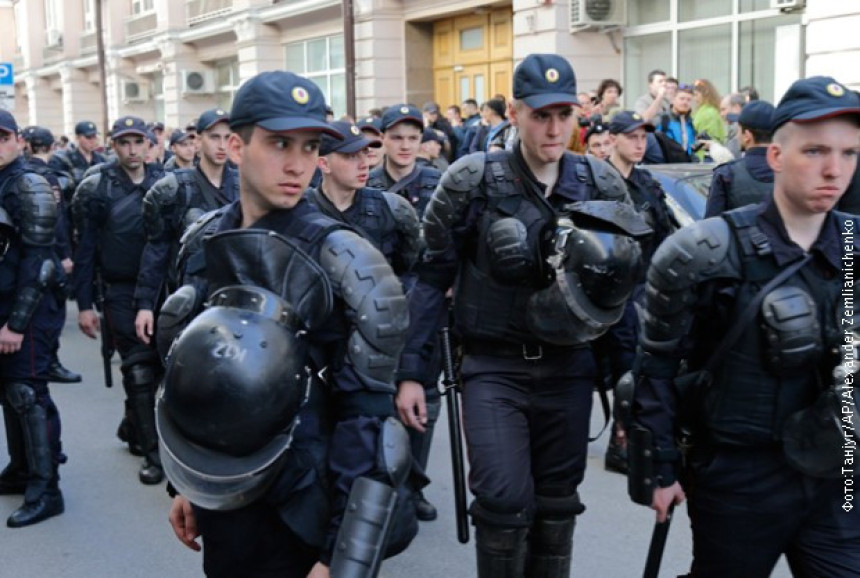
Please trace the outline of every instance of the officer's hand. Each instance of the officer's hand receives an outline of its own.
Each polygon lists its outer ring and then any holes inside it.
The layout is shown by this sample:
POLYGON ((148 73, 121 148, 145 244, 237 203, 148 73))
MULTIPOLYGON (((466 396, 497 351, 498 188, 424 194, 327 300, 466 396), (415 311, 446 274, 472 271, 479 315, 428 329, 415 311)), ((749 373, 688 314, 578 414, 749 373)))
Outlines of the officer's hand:
POLYGON ((150 343, 153 332, 154 320, 154 316, 152 310, 145 310, 143 309, 138 311, 135 321, 135 328, 137 336, 142 342, 148 345, 150 343))
POLYGON ((178 494, 174 499, 169 515, 169 521, 178 539, 189 548, 195 551, 201 551, 201 545, 195 540, 199 535, 193 510, 188 499, 178 494))
POLYGON ((20 350, 23 340, 23 334, 17 333, 8 328, 8 324, 4 324, 2 328, 0 328, 0 354, 11 354, 20 350))
POLYGON ((99 320, 98 316, 94 310, 91 309, 87 310, 79 311, 78 321, 79 327, 84 334, 91 338, 95 339, 99 331, 99 320))
POLYGON ((401 420, 407 427, 411 427, 422 433, 426 430, 424 426, 427 422, 427 415, 424 391, 423 385, 415 381, 408 380, 399 383, 395 401, 399 414, 401 420))
POLYGON ((66 258, 61 261, 61 264, 66 275, 71 275, 73 271, 73 266, 74 266, 73 262, 70 258, 66 258))
POLYGON ((328 566, 326 566, 320 562, 318 562, 313 566, 311 570, 307 576, 307 578, 330 578, 330 571, 328 566))
POLYGON ((657 511, 657 522, 663 523, 666 520, 669 507, 673 501, 677 506, 685 501, 685 494, 679 482, 675 482, 673 485, 663 488, 657 488, 654 492, 654 494, 651 508, 657 511))

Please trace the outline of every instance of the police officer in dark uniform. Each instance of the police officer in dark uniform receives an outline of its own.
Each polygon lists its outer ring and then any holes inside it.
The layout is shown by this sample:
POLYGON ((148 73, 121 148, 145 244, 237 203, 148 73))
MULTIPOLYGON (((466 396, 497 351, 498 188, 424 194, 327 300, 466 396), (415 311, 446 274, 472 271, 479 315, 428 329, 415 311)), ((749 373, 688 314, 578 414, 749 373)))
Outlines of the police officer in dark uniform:
POLYGON ((426 254, 416 267, 419 280, 410 293, 410 334, 398 369, 399 393, 409 426, 419 427, 425 414, 420 379, 426 373, 422 350, 434 337, 446 290, 454 284, 454 326, 462 340, 463 419, 470 462, 470 488, 476 498, 469 509, 476 529, 478 578, 563 577, 569 576, 575 518, 584 510, 577 491, 584 474, 589 420, 596 369, 589 342, 619 320, 638 275, 640 252, 638 243, 626 233, 647 234, 648 228, 630 205, 621 177, 605 163, 565 151, 576 121, 572 106, 577 104, 575 75, 567 60, 557 55, 537 54, 528 56, 515 70, 510 117, 519 130, 520 140, 513 150, 471 154, 456 161, 445 174, 423 217, 426 254), (600 233, 587 229, 586 225, 603 229, 600 233))
POLYGON ((170 157, 164 164, 164 168, 165 172, 172 172, 181 169, 189 169, 194 168, 196 157, 196 145, 190 138, 189 133, 180 129, 175 129, 171 134, 168 141, 171 153, 170 157))
POLYGON ((134 299, 137 310, 135 326, 139 340, 149 344, 154 328, 154 312, 162 297, 177 288, 177 279, 169 277, 170 264, 176 259, 180 238, 186 228, 204 214, 238 199, 239 184, 237 171, 227 166, 227 141, 231 132, 228 113, 222 109, 212 109, 201 114, 197 122, 200 158, 196 167, 168 173, 149 190, 143 200, 143 211, 147 242, 142 255, 134 299))
MULTIPOLYGON (((76 146, 57 152, 53 155, 49 164, 55 171, 66 173, 70 175, 76 187, 83 180, 85 172, 90 168, 106 161, 106 157, 97 151, 100 145, 98 138, 98 131, 95 124, 90 121, 81 121, 76 124, 75 131, 77 142, 76 146)), ((71 196, 65 200, 71 203, 71 196)))
MULTIPOLYGON (((206 298, 210 307, 190 322, 172 345, 157 409, 162 455, 169 479, 178 492, 169 517, 179 540, 198 551, 197 535, 202 536, 206 576, 330 576, 353 576, 337 564, 362 559, 378 545, 382 528, 356 536, 368 549, 357 552, 355 539, 336 540, 337 532, 368 528, 365 505, 372 503, 375 515, 392 509, 361 490, 368 482, 388 498, 408 471, 408 439, 402 426, 393 418, 392 375, 408 321, 406 303, 396 276, 378 251, 345 225, 320 213, 303 195, 316 166, 321 132, 339 136, 325 121, 325 100, 315 83, 286 71, 257 74, 238 90, 231 113, 230 155, 240 169, 240 199, 208 216, 188 232, 181 254, 186 280, 193 281, 168 298, 159 316, 159 343, 168 342, 206 298), (196 367, 199 356, 217 351, 205 367, 196 367), (355 506, 345 513, 349 493, 355 506)), ((395 524, 392 537, 401 550, 418 529, 411 500, 398 501, 407 525, 395 524)))
MULTIPOLYGON (((365 136, 373 140, 378 140, 381 144, 382 140, 381 117, 369 116, 357 121, 356 124, 365 136)), ((369 156, 368 161, 371 170, 377 168, 384 159, 381 149, 368 148, 369 156)))
POLYGON ((159 165, 143 163, 147 147, 145 122, 138 117, 126 116, 115 121, 111 133, 117 160, 100 166, 79 185, 72 203, 79 241, 75 254, 75 294, 79 311, 79 327, 89 337, 96 338, 99 330, 99 319, 94 309, 94 283, 101 283, 105 305, 104 316, 112 341, 122 360, 123 385, 126 395, 126 412, 134 434, 126 434, 126 441, 136 440, 145 458, 138 474, 143 484, 157 484, 164 478, 158 457, 157 438, 154 421, 154 394, 162 370, 155 348, 143 342, 136 336, 135 321, 134 292, 145 242, 142 207, 144 194, 164 175, 159 165))
MULTIPOLYGON (((54 138, 51 132, 43 127, 34 126, 24 130, 22 135, 30 150, 30 155, 27 162, 27 170, 40 175, 49 182, 58 204, 55 253, 57 258, 57 264, 55 288, 58 292, 57 297, 63 299, 67 290, 70 286, 70 277, 73 271, 71 232, 67 217, 69 213, 66 206, 66 202, 62 191, 74 186, 69 176, 65 173, 58 173, 49 166, 54 138)), ((77 383, 82 381, 82 376, 69 370, 61 364, 58 357, 59 335, 65 325, 66 314, 65 307, 61 307, 56 319, 58 334, 58 339, 54 346, 49 372, 49 381, 60 383, 77 383)))
POLYGON ((833 79, 819 76, 795 81, 775 109, 772 122, 773 138, 766 157, 774 173, 773 195, 760 205, 746 206, 688 226, 667 239, 654 256, 648 275, 646 306, 635 370, 634 426, 629 439, 631 498, 656 510, 658 522, 665 519, 670 504, 687 499, 693 535, 692 577, 769 577, 780 555, 785 554, 794 576, 860 576, 860 516, 848 511, 845 487, 854 470, 846 461, 844 417, 857 411, 852 372, 857 371, 853 320, 853 264, 857 221, 833 210, 854 174, 860 142, 860 98, 833 79))
POLYGON ((442 174, 434 168, 417 164, 417 157, 424 128, 422 113, 414 106, 403 104, 389 106, 384 112, 381 121, 381 126, 385 156, 381 165, 371 171, 368 181, 368 187, 384 190, 401 195, 409 201, 421 218, 442 174))
MULTIPOLYGON (((638 318, 635 304, 642 305, 644 301, 645 272, 655 250, 677 227, 666 201, 664 192, 658 181, 646 170, 636 166, 644 158, 648 134, 656 129, 635 111, 619 111, 608 125, 612 151, 608 161, 623 177, 631 200, 638 211, 643 214, 654 233, 642 243, 643 253, 643 264, 642 273, 632 298, 628 301, 623 320, 599 340, 599 358, 604 376, 610 386, 615 386, 632 367, 636 350, 638 318)), ((629 381, 625 381, 615 390, 613 413, 615 417, 605 457, 605 469, 626 474, 627 464, 625 433, 630 397, 629 381)))
POLYGON ((745 105, 740 114, 738 123, 740 128, 740 145, 744 153, 743 157, 718 166, 714 171, 708 196, 705 214, 705 218, 716 216, 725 211, 751 204, 757 204, 773 193, 773 171, 767 162, 767 151, 772 139, 771 120, 774 108, 772 104, 762 100, 754 100, 745 105))
POLYGON ((58 465, 66 459, 61 452, 59 415, 49 393, 47 380, 52 348, 58 334, 54 320, 65 302, 57 300, 50 289, 55 271, 54 245, 58 206, 50 186, 44 178, 27 170, 23 159, 19 157, 18 125, 10 112, 0 110, 0 389, 10 462, 0 475, 0 495, 24 494, 24 503, 7 520, 7 526, 14 528, 31 525, 64 512, 64 501, 58 485, 58 465))

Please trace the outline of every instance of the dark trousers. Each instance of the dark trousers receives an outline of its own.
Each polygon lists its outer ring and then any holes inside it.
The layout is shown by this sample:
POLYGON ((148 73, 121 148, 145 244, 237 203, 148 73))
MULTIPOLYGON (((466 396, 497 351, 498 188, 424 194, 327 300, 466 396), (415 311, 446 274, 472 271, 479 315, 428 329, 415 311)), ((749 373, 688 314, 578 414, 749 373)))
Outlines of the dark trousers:
POLYGON ((785 463, 779 450, 753 450, 721 449, 713 451, 700 451, 694 458, 688 488, 688 508, 693 534, 694 561, 691 575, 696 578, 766 578, 770 575, 780 555, 785 554, 794 576, 801 578, 860 577, 860 513, 843 511, 844 494, 842 480, 821 480, 802 475, 785 463))
POLYGON ((530 524, 535 508, 535 495, 554 497, 572 497, 583 478, 586 464, 589 422, 595 371, 594 360, 590 349, 576 349, 544 356, 539 360, 466 354, 462 363, 463 391, 463 420, 470 466, 469 483, 480 510, 492 511, 494 519, 513 526, 530 524))
POLYGON ((211 511, 195 507, 194 511, 203 540, 203 567, 207 578, 242 578, 252 576, 256 578, 305 578, 318 558, 317 551, 300 541, 280 519, 277 509, 263 499, 244 508, 230 511, 211 511))

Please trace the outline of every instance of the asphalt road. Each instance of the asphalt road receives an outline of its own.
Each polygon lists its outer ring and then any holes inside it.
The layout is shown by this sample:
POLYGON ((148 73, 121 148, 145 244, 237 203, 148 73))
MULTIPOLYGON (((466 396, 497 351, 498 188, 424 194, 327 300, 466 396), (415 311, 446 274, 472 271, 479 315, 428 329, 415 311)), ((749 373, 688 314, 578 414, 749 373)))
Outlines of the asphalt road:
MULTIPOLYGON (((0 578, 152 578, 202 577, 201 556, 177 542, 166 520, 170 501, 163 486, 144 486, 136 480, 140 459, 130 455, 114 435, 124 406, 117 358, 113 364, 115 388, 104 388, 98 344, 82 335, 75 326, 76 308, 71 304, 60 355, 65 365, 84 374, 84 384, 52 385, 52 394, 61 412, 63 445, 70 461, 60 469, 66 508, 65 514, 28 528, 9 529, 0 523, 0 578)), ((588 471, 579 492, 588 509, 579 519, 575 535, 573 576, 591 578, 629 578, 641 575, 653 525, 653 512, 628 501, 625 477, 603 471, 602 455, 606 442, 605 434, 589 448, 588 471)), ((406 552, 384 564, 380 577, 465 578, 475 576, 474 544, 462 545, 456 540, 447 428, 443 413, 437 428, 428 471, 433 481, 424 494, 440 511, 439 520, 421 525, 420 533, 406 552)), ((676 509, 660 576, 672 578, 689 570, 691 543, 688 520, 683 506, 676 509)), ((20 504, 20 496, 1 496, 0 516, 6 517, 20 504)), ((598 431, 603 422, 597 405, 592 420, 592 431, 598 431)), ((773 576, 781 578, 791 575, 782 562, 773 576)), ((0 448, 0 468, 6 466, 8 455, 0 448)), ((5 449, 5 431, 0 427, 0 447, 5 449)))

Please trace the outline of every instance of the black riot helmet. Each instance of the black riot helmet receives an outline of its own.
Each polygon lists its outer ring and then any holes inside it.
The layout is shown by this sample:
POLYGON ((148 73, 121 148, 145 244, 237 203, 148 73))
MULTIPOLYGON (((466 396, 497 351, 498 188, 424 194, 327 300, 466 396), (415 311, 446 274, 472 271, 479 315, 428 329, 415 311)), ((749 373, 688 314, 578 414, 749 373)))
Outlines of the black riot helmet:
POLYGON ((2 262, 16 234, 16 228, 9 215, 4 208, 0 207, 0 262, 2 262))
POLYGON ((226 510, 242 507, 261 495, 276 475, 291 441, 298 414, 307 397, 310 382, 309 371, 305 367, 307 348, 301 323, 290 305, 272 292, 252 286, 228 286, 210 296, 209 306, 189 324, 173 344, 167 359, 165 377, 156 401, 156 414, 162 462, 167 476, 176 488, 192 502, 207 509, 226 510))
POLYGON ((555 275, 555 281, 548 287, 533 294, 528 301, 527 322, 530 330, 541 340, 562 345, 572 345, 586 343, 598 337, 621 318, 625 305, 641 274, 641 250, 637 240, 650 234, 651 230, 630 204, 613 201, 585 201, 568 206, 566 217, 559 219, 554 241, 555 253, 547 260, 555 275))

